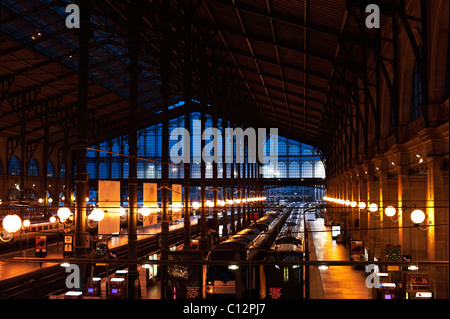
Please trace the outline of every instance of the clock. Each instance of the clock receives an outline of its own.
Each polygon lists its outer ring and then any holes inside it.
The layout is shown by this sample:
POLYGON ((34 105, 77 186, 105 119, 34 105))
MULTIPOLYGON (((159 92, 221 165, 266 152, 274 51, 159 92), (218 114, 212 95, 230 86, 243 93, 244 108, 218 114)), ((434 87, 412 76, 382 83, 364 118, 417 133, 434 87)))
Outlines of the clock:
POLYGON ((395 261, 397 261, 401 259, 401 250, 397 247, 393 247, 388 250, 388 254, 387 254, 390 260, 395 261))
POLYGON ((95 251, 99 257, 105 257, 107 255, 108 251, 108 249, 107 244, 103 243, 96 244, 95 251))

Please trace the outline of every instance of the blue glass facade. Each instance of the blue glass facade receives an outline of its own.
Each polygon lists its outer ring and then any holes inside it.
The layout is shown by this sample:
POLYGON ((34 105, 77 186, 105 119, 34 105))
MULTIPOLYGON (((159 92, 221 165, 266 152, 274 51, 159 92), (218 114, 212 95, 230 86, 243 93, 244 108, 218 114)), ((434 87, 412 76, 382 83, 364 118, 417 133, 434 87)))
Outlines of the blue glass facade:
MULTIPOLYGON (((313 178, 325 178, 325 168, 320 156, 314 147, 282 137, 278 135, 278 161, 274 166, 269 163, 263 165, 259 171, 263 178, 281 178, 290 179, 313 178)), ((92 145, 87 153, 87 170, 90 180, 127 180, 129 171, 128 164, 128 145, 126 135, 96 145, 92 145)), ((157 124, 138 131, 138 145, 137 179, 144 181, 161 179, 162 139, 162 124, 157 124)), ((200 141, 201 129, 198 124, 201 119, 201 113, 196 112, 191 113, 190 174, 192 180, 201 179, 201 166, 200 161, 202 154, 202 150, 200 141)), ((234 165, 234 177, 249 178, 256 178, 256 164, 251 164, 249 169, 244 169, 244 165, 234 165)), ((184 163, 175 163, 170 160, 169 165, 169 178, 181 181, 184 177, 184 163)), ((224 135, 223 122, 220 118, 215 126, 211 115, 205 115, 205 129, 216 127, 224 135)), ((231 178, 231 163, 217 163, 217 176, 220 181, 223 177, 224 164, 226 167, 226 178, 231 178)), ((180 116, 169 121, 169 135, 176 128, 184 128, 184 116, 180 116)), ((300 187, 285 187, 281 188, 280 193, 312 193, 300 187)), ((213 178, 213 164, 205 163, 205 179, 213 178)), ((181 139, 169 139, 169 150, 172 150, 181 139)), ((198 187, 192 187, 191 195, 193 199, 200 196, 198 187)), ((266 148, 266 154, 270 154, 271 139, 267 139, 266 148)), ((226 140, 225 150, 231 150, 231 140, 226 140)), ((142 185, 138 189, 138 200, 142 199, 142 185)), ((236 143, 233 143, 234 162, 236 163, 236 143)), ((222 145, 218 145, 218 151, 220 158, 222 158, 222 145)), ((124 193, 123 197, 126 198, 126 182, 123 187, 124 193)), ((209 143, 213 137, 205 139, 205 144, 209 143)), ((95 189, 91 193, 91 197, 95 197, 95 189)), ((227 121, 225 127, 230 126, 227 121)), ((247 158, 244 163, 248 163, 247 158)))

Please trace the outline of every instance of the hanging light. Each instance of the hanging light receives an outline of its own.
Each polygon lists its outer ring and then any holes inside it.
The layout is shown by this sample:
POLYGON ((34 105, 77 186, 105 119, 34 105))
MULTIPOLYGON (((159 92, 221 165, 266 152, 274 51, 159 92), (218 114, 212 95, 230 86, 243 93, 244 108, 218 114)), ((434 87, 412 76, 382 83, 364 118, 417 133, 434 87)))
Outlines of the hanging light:
POLYGON ((362 210, 366 208, 366 203, 365 202, 361 202, 358 204, 358 208, 362 210))
POLYGON ((182 208, 182 204, 178 202, 179 203, 176 203, 172 204, 172 212, 176 213, 180 212, 182 208))
POLYGON ((200 207, 200 203, 198 202, 193 202, 192 204, 192 208, 196 210, 198 210, 200 207))
POLYGON ((141 208, 137 211, 145 217, 149 216, 151 212, 151 209, 148 207, 143 207, 141 208))
POLYGON ((98 222, 104 219, 104 214, 103 210, 99 208, 95 208, 89 216, 89 218, 93 220, 98 222))
POLYGON ((28 220, 24 220, 23 222, 23 226, 25 227, 29 227, 31 224, 30 220, 26 219, 28 220))
POLYGON ((218 205, 222 207, 226 206, 224 205, 226 204, 224 200, 220 200, 219 202, 218 200, 218 205))
POLYGON ((209 208, 213 208, 214 206, 214 202, 213 202, 209 200, 208 199, 205 203, 205 205, 209 207, 209 208))
POLYGON ((64 221, 69 218, 72 213, 71 212, 69 208, 65 207, 60 207, 57 212, 57 216, 59 217, 61 221, 64 221))
POLYGON ((396 214, 396 210, 395 207, 391 206, 389 206, 385 208, 385 212, 386 216, 391 217, 392 217, 396 214))
POLYGON ((22 222, 19 216, 14 214, 15 215, 8 215, 4 218, 2 223, 3 227, 7 232, 12 233, 16 232, 17 231, 21 228, 22 224, 22 222))
POLYGON ((352 208, 355 208, 357 206, 357 202, 356 201, 352 201, 350 204, 352 208))
POLYGON ((121 207, 120 206, 119 211, 120 216, 125 216, 126 214, 127 213, 125 208, 121 207))
POLYGON ((425 213, 421 210, 414 210, 411 214, 411 219, 414 224, 420 224, 424 221, 426 217, 425 213))
POLYGON ((368 211, 369 209, 369 211, 374 213, 378 211, 378 205, 375 203, 371 203, 369 206, 368 211))

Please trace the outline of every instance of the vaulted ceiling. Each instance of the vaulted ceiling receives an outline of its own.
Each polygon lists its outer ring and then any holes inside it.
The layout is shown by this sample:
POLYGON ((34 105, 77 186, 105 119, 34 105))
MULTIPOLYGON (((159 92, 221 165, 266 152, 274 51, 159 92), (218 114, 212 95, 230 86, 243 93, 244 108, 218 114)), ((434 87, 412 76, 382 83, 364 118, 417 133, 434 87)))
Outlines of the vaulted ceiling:
MULTIPOLYGON (((187 66, 192 70, 191 81, 192 98, 208 105, 206 112, 214 112, 220 117, 224 116, 249 126, 278 127, 280 135, 313 145, 325 151, 333 146, 333 138, 341 128, 343 113, 355 86, 354 78, 364 70, 364 52, 376 48, 371 36, 378 39, 377 31, 364 28, 366 1, 323 0, 172 0, 165 10, 162 0, 146 1, 140 38, 142 43, 140 62, 138 127, 142 128, 161 121, 161 45, 165 40, 170 49, 170 68, 168 75, 171 105, 184 100, 185 76, 187 66), (168 17, 170 26, 169 38, 162 36, 161 17, 168 17)), ((41 139, 48 134, 51 145, 74 144, 76 133, 78 39, 76 30, 65 26, 67 1, 33 0, 2 0, 0 28, 0 76, 2 87, 0 103, 0 135, 12 139, 25 132, 28 139, 41 139)), ((89 87, 89 138, 92 143, 125 133, 128 115, 129 95, 128 13, 130 6, 129 1, 95 0, 91 23, 93 34, 90 44, 89 87)), ((183 106, 170 108, 170 116, 183 115, 183 106)), ((387 17, 383 15, 381 20, 383 25, 387 17)))

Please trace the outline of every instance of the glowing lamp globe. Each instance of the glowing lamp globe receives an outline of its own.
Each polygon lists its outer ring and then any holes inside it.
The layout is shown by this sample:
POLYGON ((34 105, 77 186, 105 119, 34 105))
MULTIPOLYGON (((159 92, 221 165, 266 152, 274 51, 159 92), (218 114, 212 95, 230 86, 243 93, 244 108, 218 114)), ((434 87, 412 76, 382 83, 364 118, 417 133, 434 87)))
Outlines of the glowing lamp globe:
POLYGON ((385 208, 385 212, 386 216, 391 217, 392 217, 396 214, 396 210, 395 207, 391 206, 389 206, 385 208))
POLYGON ((378 208, 378 205, 374 203, 371 203, 369 206, 368 210, 371 212, 377 212, 378 208))
POLYGON ((356 201, 352 201, 351 203, 351 207, 354 208, 357 206, 357 202, 356 201))
POLYGON ((49 220, 51 223, 55 223, 56 221, 56 217, 52 216, 49 218, 49 220))
POLYGON ((31 224, 30 220, 26 219, 28 220, 24 220, 23 222, 23 226, 25 227, 29 227, 31 224))
POLYGON ((219 202, 218 200, 218 204, 220 207, 224 207, 225 205, 225 201, 224 200, 220 200, 219 202))
POLYGON ((207 200, 209 201, 206 201, 205 205, 209 207, 210 208, 214 207, 214 202, 207 200))
POLYGON ((182 207, 182 203, 174 203, 172 206, 172 211, 175 213, 177 213, 181 211, 182 207))
POLYGON ((19 216, 17 215, 7 215, 3 220, 3 224, 2 222, 3 227, 7 232, 12 233, 16 232, 17 231, 21 228, 22 224, 22 222, 19 216))
POLYGON ((57 216, 63 221, 68 219, 70 217, 71 213, 70 209, 66 207, 60 207, 57 212, 57 216))
POLYGON ((414 210, 411 214, 411 219, 414 224, 418 224, 422 223, 425 219, 425 213, 421 210, 414 210))
POLYGON ((200 208, 200 203, 198 202, 193 202, 192 204, 192 208, 196 210, 200 208))
POLYGON ((89 216, 89 218, 93 220, 98 222, 104 219, 104 214, 103 210, 99 208, 95 208, 89 216))
POLYGON ((364 202, 360 202, 358 205, 359 209, 365 209, 366 207, 366 203, 364 202))
POLYGON ((143 207, 139 209, 139 213, 140 213, 145 217, 149 216, 151 212, 151 209, 147 207, 143 207))

